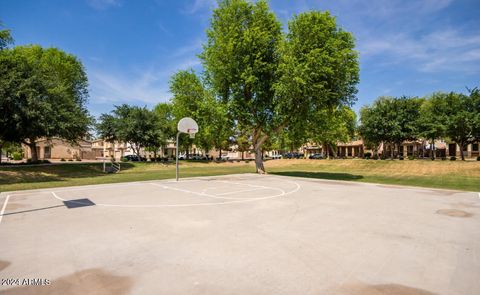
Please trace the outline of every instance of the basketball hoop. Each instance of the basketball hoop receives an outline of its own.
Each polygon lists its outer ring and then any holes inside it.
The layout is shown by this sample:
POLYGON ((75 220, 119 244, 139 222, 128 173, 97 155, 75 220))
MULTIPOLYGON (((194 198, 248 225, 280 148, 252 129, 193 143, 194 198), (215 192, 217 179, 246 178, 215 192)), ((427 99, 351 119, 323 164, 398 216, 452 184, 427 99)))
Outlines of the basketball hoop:
POLYGON ((184 117, 186 118, 183 118, 178 122, 177 127, 178 131, 176 141, 176 179, 178 182, 179 174, 178 164, 179 142, 179 135, 182 133, 187 133, 191 139, 195 138, 195 135, 198 131, 198 125, 194 119, 188 117, 184 117))

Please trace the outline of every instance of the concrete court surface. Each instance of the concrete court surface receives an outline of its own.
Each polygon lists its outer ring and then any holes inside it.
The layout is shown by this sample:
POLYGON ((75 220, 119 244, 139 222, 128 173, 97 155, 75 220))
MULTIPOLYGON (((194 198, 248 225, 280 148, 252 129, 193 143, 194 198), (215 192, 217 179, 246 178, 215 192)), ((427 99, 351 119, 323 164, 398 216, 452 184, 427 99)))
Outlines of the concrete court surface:
POLYGON ((186 179, 177 183, 173 181, 154 181, 13 192, 0 194, 0 207, 3 211, 0 223, 0 293, 5 294, 359 294, 425 295, 430 294, 480 294, 480 197, 478 193, 390 186, 266 175, 244 174, 186 179))

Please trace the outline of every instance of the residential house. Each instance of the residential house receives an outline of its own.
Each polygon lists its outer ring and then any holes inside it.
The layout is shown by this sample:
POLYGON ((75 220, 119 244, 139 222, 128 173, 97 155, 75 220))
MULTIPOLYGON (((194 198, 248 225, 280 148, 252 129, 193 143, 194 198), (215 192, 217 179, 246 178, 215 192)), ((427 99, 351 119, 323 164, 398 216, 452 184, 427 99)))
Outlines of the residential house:
MULTIPOLYGON (((63 159, 67 160, 72 159, 95 159, 95 155, 92 150, 92 146, 90 141, 86 140, 79 140, 75 143, 59 138, 53 138, 49 139, 43 138, 45 139, 38 139, 36 143, 37 155, 39 159, 63 159)), ((22 150, 23 148, 25 158, 31 158, 31 151, 29 147, 25 145, 22 145, 22 150)))

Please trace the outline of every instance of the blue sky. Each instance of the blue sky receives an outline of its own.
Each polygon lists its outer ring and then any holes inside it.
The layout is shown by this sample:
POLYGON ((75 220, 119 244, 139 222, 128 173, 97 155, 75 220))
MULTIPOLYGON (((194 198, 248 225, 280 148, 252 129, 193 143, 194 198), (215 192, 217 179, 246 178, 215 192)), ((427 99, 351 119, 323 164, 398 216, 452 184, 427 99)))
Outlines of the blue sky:
MULTIPOLYGON (((90 84, 89 109, 94 116, 111 110, 113 106, 123 103, 152 106, 171 97, 168 88, 169 77, 178 70, 192 68, 201 72, 200 60, 195 56, 200 53, 211 11, 215 6, 216 0, 184 0, 180 1, 150 0, 133 1, 121 0, 46 0, 16 1, 0 0, 0 19, 6 27, 12 30, 16 45, 35 44, 58 47, 79 57, 85 66, 90 84)), ((344 29, 353 33, 357 41, 361 68, 358 101, 354 107, 355 111, 382 95, 424 96, 435 91, 456 91, 465 92, 465 87, 480 87, 480 2, 476 0, 337 0, 333 1, 309 0, 292 1, 272 0, 270 6, 285 26, 292 15, 311 9, 328 10, 337 17, 339 25, 344 29)))

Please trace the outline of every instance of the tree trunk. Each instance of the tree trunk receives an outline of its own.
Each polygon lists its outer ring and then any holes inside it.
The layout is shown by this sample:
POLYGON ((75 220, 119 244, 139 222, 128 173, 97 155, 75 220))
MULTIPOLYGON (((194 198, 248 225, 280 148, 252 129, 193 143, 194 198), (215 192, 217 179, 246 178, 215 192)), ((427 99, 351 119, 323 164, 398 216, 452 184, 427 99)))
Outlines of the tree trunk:
POLYGON ((463 142, 459 144, 460 148, 461 160, 463 161, 465 160, 464 153, 464 145, 465 145, 463 142))
POLYGON ((155 149, 153 153, 154 153, 154 162, 158 161, 157 160, 157 150, 155 149))
POLYGON ((263 155, 262 146, 264 142, 268 139, 268 135, 264 135, 260 137, 260 132, 262 132, 258 130, 254 130, 252 143, 253 143, 255 154, 256 173, 262 174, 266 174, 266 173, 263 162, 263 155))
POLYGON ((260 145, 257 144, 255 147, 255 159, 256 169, 256 173, 262 174, 266 174, 264 166, 263 161, 262 153, 260 145))
POLYGON ((219 158, 218 156, 219 160, 222 160, 222 150, 223 149, 219 148, 219 158))
POLYGON ((433 160, 435 159, 434 144, 434 139, 432 139, 430 147, 431 153, 431 159, 433 160))
POLYGON ((243 162, 244 159, 244 151, 240 152, 242 153, 241 156, 243 162))
POLYGON ((37 162, 38 160, 38 156, 36 146, 36 142, 34 140, 30 139, 29 145, 28 145, 31 151, 31 159, 33 163, 37 162))
MULTIPOLYGON (((3 155, 2 151, 3 145, 0 144, 0 165, 2 162, 2 155, 3 155)), ((7 156, 8 158, 8 153, 7 156)))
POLYGON ((390 156, 392 160, 394 157, 394 144, 390 143, 390 156))

